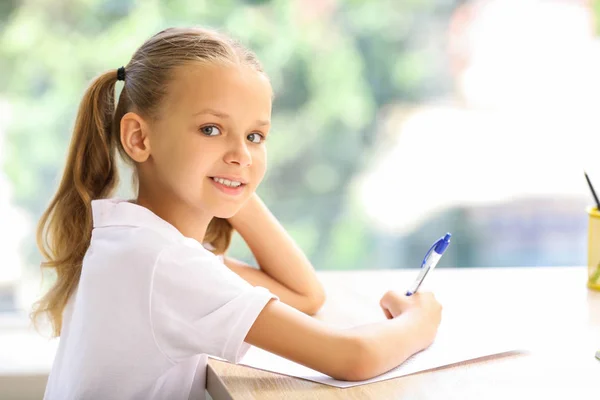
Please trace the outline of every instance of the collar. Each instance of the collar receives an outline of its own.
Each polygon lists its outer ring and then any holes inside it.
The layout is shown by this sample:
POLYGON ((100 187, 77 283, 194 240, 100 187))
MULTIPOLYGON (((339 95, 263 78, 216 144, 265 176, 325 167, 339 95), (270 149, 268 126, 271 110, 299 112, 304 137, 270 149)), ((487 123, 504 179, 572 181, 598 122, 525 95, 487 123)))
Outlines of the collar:
POLYGON ((124 226, 148 228, 173 238, 180 239, 186 239, 195 240, 184 236, 179 230, 169 223, 161 218, 145 207, 135 204, 123 199, 115 198, 111 199, 100 199, 91 201, 93 221, 93 228, 98 228, 114 226, 124 226))

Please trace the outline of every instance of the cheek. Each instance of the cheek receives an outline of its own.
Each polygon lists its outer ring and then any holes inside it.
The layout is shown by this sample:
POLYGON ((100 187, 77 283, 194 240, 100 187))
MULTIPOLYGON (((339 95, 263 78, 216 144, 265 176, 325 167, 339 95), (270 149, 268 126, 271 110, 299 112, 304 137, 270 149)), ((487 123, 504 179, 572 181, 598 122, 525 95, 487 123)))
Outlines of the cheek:
POLYGON ((183 164, 180 170, 182 177, 185 181, 195 185, 202 184, 208 177, 210 173, 215 169, 210 167, 215 164, 214 160, 210 151, 194 149, 190 147, 185 153, 181 154, 181 158, 180 163, 183 164))
POLYGON ((267 154, 265 148, 254 155, 253 158, 253 172, 254 178, 260 182, 264 176, 266 172, 267 166, 267 154))
POLYGON ((161 174, 180 192, 184 192, 190 190, 202 183, 202 179, 206 176, 207 172, 206 163, 206 158, 197 156, 199 153, 192 143, 188 145, 180 145, 171 147, 167 153, 161 155, 160 164, 161 174))

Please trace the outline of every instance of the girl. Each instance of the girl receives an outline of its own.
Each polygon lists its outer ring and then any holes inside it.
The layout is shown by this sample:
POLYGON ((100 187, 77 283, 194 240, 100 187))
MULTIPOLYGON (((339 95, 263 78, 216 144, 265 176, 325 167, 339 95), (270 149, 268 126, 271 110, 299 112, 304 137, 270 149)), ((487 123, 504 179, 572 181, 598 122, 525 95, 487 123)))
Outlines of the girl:
POLYGON ((254 54, 216 31, 177 28, 164 30, 143 43, 127 66, 102 74, 93 81, 81 101, 64 173, 57 192, 41 219, 38 231, 38 244, 47 262, 57 273, 57 282, 39 303, 33 317, 47 312, 60 343, 46 390, 45 399, 99 399, 204 398, 207 353, 237 363, 252 344, 341 380, 365 380, 391 369, 432 343, 441 319, 441 308, 431 293, 420 293, 410 297, 390 291, 379 302, 389 321, 344 330, 331 328, 307 315, 317 312, 326 297, 311 265, 255 194, 266 170, 266 140, 269 134, 272 94, 270 84, 254 54), (116 152, 135 168, 136 200, 110 198, 118 182, 116 152), (259 270, 223 256, 234 229, 238 230, 257 259, 259 270), (117 79, 125 82, 115 108, 114 90, 117 79))

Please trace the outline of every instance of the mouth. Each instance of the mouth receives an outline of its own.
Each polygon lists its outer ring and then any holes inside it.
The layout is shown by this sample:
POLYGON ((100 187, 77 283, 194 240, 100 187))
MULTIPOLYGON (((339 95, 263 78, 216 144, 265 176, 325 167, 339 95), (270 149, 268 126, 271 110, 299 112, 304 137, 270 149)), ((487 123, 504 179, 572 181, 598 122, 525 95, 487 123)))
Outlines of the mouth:
POLYGON ((230 179, 219 177, 209 177, 210 181, 221 191, 229 195, 238 195, 242 193, 247 184, 248 183, 240 178, 230 178, 230 179))

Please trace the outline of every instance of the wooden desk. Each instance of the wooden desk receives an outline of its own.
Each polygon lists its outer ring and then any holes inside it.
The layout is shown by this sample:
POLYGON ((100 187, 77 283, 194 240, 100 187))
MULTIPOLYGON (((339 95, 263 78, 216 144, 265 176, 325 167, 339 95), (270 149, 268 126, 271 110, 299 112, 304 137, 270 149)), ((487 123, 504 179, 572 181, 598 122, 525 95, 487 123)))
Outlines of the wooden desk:
MULTIPOLYGON (((544 352, 517 353, 491 357, 352 388, 342 389, 304 380, 210 359, 207 375, 207 389, 213 399, 463 399, 555 398, 580 399, 600 399, 600 363, 593 355, 600 346, 600 292, 594 292, 586 288, 586 271, 584 267, 553 268, 518 268, 438 269, 429 277, 423 290, 433 290, 442 304, 451 302, 468 312, 483 308, 497 316, 519 326, 535 327, 533 332, 544 352)), ((318 273, 329 294, 325 305, 316 317, 326 323, 341 326, 353 326, 384 319, 377 302, 387 289, 405 289, 418 273, 414 270, 347 271, 341 272, 328 271, 318 273)))

